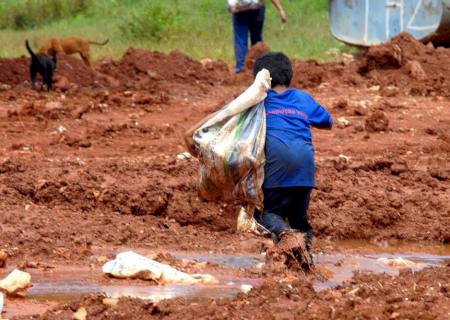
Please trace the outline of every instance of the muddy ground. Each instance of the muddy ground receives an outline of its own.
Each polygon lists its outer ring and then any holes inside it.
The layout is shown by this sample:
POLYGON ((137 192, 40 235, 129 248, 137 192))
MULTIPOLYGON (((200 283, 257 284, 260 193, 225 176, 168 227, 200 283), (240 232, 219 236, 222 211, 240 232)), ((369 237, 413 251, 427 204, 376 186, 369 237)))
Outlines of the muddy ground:
MULTIPOLYGON (((195 61, 177 51, 167 54, 130 48, 120 61, 101 60, 91 70, 77 58, 68 56, 59 58, 55 92, 32 92, 28 80, 28 58, 0 59, 0 246, 9 256, 6 267, 0 270, 3 275, 16 266, 29 270, 46 270, 66 265, 98 267, 122 248, 167 252, 200 252, 247 255, 258 255, 268 244, 267 239, 235 232, 237 203, 206 203, 197 197, 198 163, 196 159, 178 159, 177 154, 186 151, 181 139, 184 131, 201 118, 219 108, 241 92, 252 81, 249 73, 236 75, 221 61, 195 61)), ((311 202, 310 215, 316 236, 315 251, 333 250, 333 242, 358 238, 383 247, 409 241, 415 244, 449 244, 450 237, 450 50, 424 45, 404 34, 387 44, 371 48, 355 57, 338 62, 294 61, 295 73, 293 85, 308 91, 330 110, 336 123, 332 131, 314 131, 318 183, 311 202)), ((121 300, 118 309, 110 310, 102 304, 102 296, 87 296, 70 304, 38 306, 33 319, 67 319, 81 305, 87 306, 89 319, 182 318, 188 314, 207 319, 288 319, 299 317, 306 319, 448 319, 450 302, 449 267, 441 269, 426 269, 418 273, 402 272, 398 278, 385 275, 359 275, 343 287, 317 292, 312 287, 313 279, 301 277, 286 284, 272 274, 250 274, 253 278, 264 279, 262 286, 233 298, 195 302, 175 299, 158 304, 136 300, 121 300)), ((13 300, 14 309, 31 308, 26 300, 13 300)), ((97 281, 108 281, 97 275, 97 281)))

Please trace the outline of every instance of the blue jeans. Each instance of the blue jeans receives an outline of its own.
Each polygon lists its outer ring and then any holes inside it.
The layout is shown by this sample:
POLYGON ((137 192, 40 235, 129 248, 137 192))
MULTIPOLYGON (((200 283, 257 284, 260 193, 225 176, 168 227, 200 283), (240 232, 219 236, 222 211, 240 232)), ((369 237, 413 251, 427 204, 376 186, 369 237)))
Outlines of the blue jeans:
POLYGON ((259 9, 234 13, 233 16, 234 43, 236 62, 235 71, 239 72, 243 70, 246 56, 248 52, 248 40, 249 32, 252 46, 258 42, 262 41, 262 36, 265 13, 265 6, 263 6, 259 9))
POLYGON ((312 187, 281 187, 279 188, 267 188, 263 189, 264 195, 264 213, 256 212, 255 217, 257 221, 274 235, 277 240, 281 232, 294 229, 306 233, 309 247, 313 237, 313 230, 308 220, 308 211, 312 187))

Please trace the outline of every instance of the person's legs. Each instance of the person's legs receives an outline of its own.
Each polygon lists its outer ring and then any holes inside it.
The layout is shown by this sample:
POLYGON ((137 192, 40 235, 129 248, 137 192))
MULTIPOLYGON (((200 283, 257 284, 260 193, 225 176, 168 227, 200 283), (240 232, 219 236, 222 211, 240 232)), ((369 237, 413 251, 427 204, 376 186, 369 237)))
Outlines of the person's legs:
POLYGON ((258 213, 255 214, 255 219, 265 228, 269 231, 277 238, 283 231, 290 230, 289 224, 285 220, 286 208, 290 207, 289 206, 289 199, 285 197, 285 188, 268 188, 263 190, 264 192, 264 210, 262 214, 258 213))
POLYGON ((248 34, 249 30, 248 21, 248 16, 247 12, 239 12, 232 15, 233 17, 234 43, 235 54, 236 62, 235 70, 238 74, 244 67, 245 60, 248 50, 248 34))
POLYGON ((259 9, 250 11, 249 14, 250 14, 249 21, 249 27, 251 43, 252 46, 259 42, 263 41, 263 28, 265 16, 265 6, 264 6, 259 9))
POLYGON ((290 225, 293 229, 297 230, 306 234, 307 239, 307 243, 306 243, 308 251, 311 249, 313 236, 313 230, 308 220, 308 212, 311 192, 312 188, 308 187, 294 187, 289 189, 290 197, 295 200, 292 205, 291 209, 288 214, 288 220, 290 225))

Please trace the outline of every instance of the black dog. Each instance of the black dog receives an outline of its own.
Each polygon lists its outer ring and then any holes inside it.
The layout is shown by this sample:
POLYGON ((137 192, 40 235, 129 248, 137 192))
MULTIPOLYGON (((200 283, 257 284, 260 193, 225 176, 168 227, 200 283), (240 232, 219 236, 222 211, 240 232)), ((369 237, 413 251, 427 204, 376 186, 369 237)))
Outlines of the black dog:
POLYGON ((35 81, 36 83, 36 77, 38 73, 42 76, 43 83, 47 85, 47 90, 49 91, 52 89, 53 77, 54 72, 56 68, 57 61, 56 56, 50 57, 46 55, 42 54, 36 55, 32 50, 29 45, 28 40, 26 40, 25 43, 27 49, 31 56, 30 73, 31 80, 32 84, 32 89, 36 91, 35 81))

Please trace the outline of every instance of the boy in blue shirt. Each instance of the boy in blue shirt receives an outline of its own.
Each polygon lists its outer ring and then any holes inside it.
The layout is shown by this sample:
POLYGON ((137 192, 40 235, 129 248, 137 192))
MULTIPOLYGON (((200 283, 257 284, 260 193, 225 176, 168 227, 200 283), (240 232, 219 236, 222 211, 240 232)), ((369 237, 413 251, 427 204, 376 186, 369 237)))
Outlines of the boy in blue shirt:
POLYGON ((305 244, 309 255, 308 264, 312 264, 311 247, 313 231, 308 219, 308 210, 311 191, 315 186, 315 166, 311 127, 323 129, 331 129, 333 120, 328 111, 306 92, 293 88, 289 88, 293 74, 292 66, 288 57, 279 52, 268 52, 257 59, 254 66, 254 75, 264 68, 269 70, 272 80, 265 103, 266 114, 265 175, 263 187, 264 199, 264 209, 262 213, 257 212, 256 218, 259 223, 272 233, 274 240, 279 243, 280 248, 291 250, 296 258, 302 260, 298 256, 295 239, 302 234, 306 234, 305 244))
MULTIPOLYGON (((280 253, 287 255, 287 265, 299 265, 304 269, 308 269, 312 264, 311 248, 313 232, 308 220, 308 210, 311 191, 315 186, 315 166, 311 127, 326 129, 331 129, 333 120, 328 111, 306 92, 293 88, 288 88, 291 82, 293 74, 292 66, 288 57, 279 52, 268 52, 261 56, 255 61, 254 70, 254 76, 263 69, 269 70, 271 78, 271 88, 268 92, 265 101, 266 118, 265 165, 265 174, 263 186, 264 200, 264 212, 255 212, 256 221, 272 234, 280 253), (302 252, 305 246, 308 254, 302 252)), ((191 153, 196 154, 193 135, 198 128, 212 116, 210 115, 195 125, 186 132, 185 141, 191 153)))

